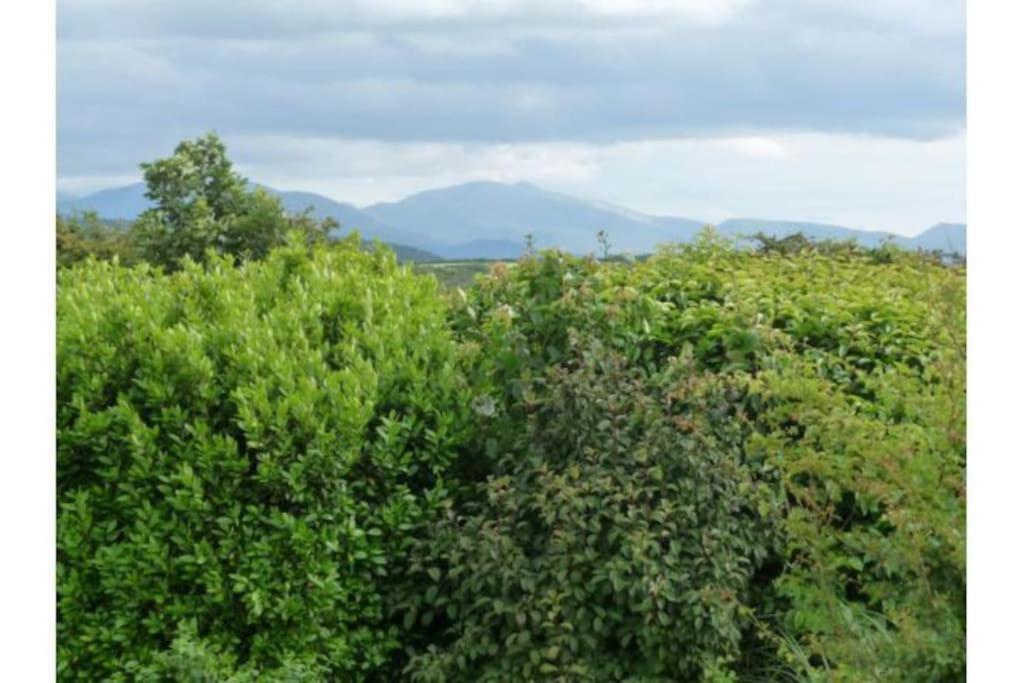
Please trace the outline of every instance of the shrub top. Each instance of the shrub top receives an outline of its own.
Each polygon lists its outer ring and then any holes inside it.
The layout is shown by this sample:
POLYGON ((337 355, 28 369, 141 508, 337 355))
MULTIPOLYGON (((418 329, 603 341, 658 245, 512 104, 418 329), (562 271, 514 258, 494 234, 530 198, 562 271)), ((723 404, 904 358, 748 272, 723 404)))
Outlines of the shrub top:
POLYGON ((445 326, 443 305, 430 279, 413 276, 386 249, 366 254, 355 236, 338 246, 309 251, 299 243, 238 267, 220 257, 167 276, 144 265, 130 269, 92 261, 61 271, 58 289, 58 630, 60 677, 90 680, 158 675, 188 652, 216 659, 228 670, 253 673, 297 666, 315 677, 355 679, 381 664, 396 643, 379 602, 406 531, 440 496, 444 472, 458 451, 469 401, 454 367, 457 351, 445 326))

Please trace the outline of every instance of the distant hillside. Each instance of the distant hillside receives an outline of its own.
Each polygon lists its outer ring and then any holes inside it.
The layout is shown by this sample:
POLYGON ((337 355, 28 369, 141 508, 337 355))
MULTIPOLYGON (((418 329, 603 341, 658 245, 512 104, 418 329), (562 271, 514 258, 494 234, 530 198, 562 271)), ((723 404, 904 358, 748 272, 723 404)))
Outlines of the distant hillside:
MULTIPOLYGON (((521 255, 527 234, 532 234, 537 248, 558 247, 577 253, 598 252, 597 232, 607 231, 613 253, 651 253, 659 243, 691 241, 708 222, 688 218, 647 215, 609 204, 577 198, 524 183, 509 184, 479 181, 414 194, 401 200, 361 208, 313 193, 262 188, 279 197, 287 210, 296 214, 311 206, 314 218, 333 218, 342 225, 341 234, 357 229, 365 239, 379 239, 403 250, 411 258, 469 259, 474 258, 511 259, 521 255)), ((855 240, 864 246, 876 246, 888 239, 905 248, 966 252, 966 225, 942 222, 914 237, 903 237, 880 231, 867 231, 831 224, 735 217, 717 225, 718 232, 733 237, 761 232, 780 238, 798 232, 817 240, 855 240)), ((91 210, 108 219, 132 220, 150 205, 144 196, 143 183, 98 192, 78 199, 57 195, 58 211, 91 210)))
POLYGON ((657 243, 690 239, 691 226, 702 224, 696 220, 655 218, 610 205, 592 202, 545 190, 528 183, 508 184, 480 181, 415 194, 397 202, 376 204, 365 208, 366 212, 385 223, 429 235, 431 249, 449 257, 464 257, 476 245, 493 249, 498 241, 506 244, 497 248, 508 254, 515 244, 520 250, 526 233, 532 234, 537 247, 558 247, 577 252, 592 252, 598 249, 596 234, 601 230, 607 231, 614 251, 651 251, 657 243))
MULTIPOLYGON (((404 261, 437 260, 441 256, 406 243, 421 243, 425 241, 421 236, 390 228, 352 205, 335 201, 317 194, 304 192, 280 191, 267 186, 252 184, 280 198, 285 210, 290 213, 299 213, 311 207, 311 215, 320 219, 329 217, 338 221, 341 227, 337 234, 346 234, 357 229, 366 240, 378 239, 387 244, 395 251, 399 259, 404 261)), ((154 204, 145 197, 145 183, 137 183, 132 185, 100 191, 80 198, 57 194, 57 212, 65 215, 76 212, 93 211, 106 222, 119 224, 133 220, 154 204)))
POLYGON ((58 195, 57 204, 57 213, 68 214, 80 211, 94 211, 101 217, 107 219, 133 220, 153 204, 144 196, 145 186, 142 182, 133 185, 103 190, 78 198, 74 198, 58 195))
POLYGON ((913 238, 906 240, 907 244, 912 248, 919 248, 927 250, 939 250, 958 253, 962 255, 967 252, 966 231, 966 225, 961 223, 939 223, 913 238))
POLYGON ((864 246, 877 246, 886 240, 894 238, 893 234, 877 231, 862 231, 842 226, 809 222, 764 220, 764 219, 738 218, 724 221, 717 226, 718 232, 731 237, 751 235, 761 232, 772 237, 783 237, 801 232, 807 237, 817 240, 845 240, 854 239, 864 246))
POLYGON ((480 239, 449 247, 435 247, 436 251, 443 252, 444 258, 453 259, 473 259, 477 258, 494 259, 505 259, 510 260, 519 258, 524 253, 525 241, 515 242, 508 240, 496 240, 480 239))
POLYGON ((704 227, 708 226, 709 222, 684 218, 666 217, 659 217, 653 217, 654 221, 660 225, 672 235, 679 235, 672 241, 688 242, 694 239, 704 227))
POLYGON ((343 234, 356 230, 366 239, 379 239, 385 242, 407 245, 421 246, 429 242, 421 233, 393 227, 382 222, 367 212, 347 203, 339 202, 315 193, 296 191, 281 191, 265 186, 260 186, 269 193, 280 198, 286 210, 292 213, 299 213, 312 207, 311 215, 317 219, 332 218, 340 223, 343 234))
MULTIPOLYGON (((406 262, 439 261, 443 258, 437 254, 428 251, 405 245, 385 242, 384 244, 394 252, 399 262, 406 262)), ((373 249, 374 242, 370 241, 364 241, 363 244, 366 249, 371 250, 373 249)))
POLYGON ((818 240, 855 240, 860 244, 867 247, 876 247, 888 240, 904 248, 911 249, 937 250, 966 254, 966 224, 940 223, 914 237, 906 237, 879 231, 866 231, 835 225, 805 222, 763 220, 765 219, 730 219, 718 224, 717 229, 720 233, 731 236, 751 235, 760 232, 776 237, 782 237, 800 232, 806 236, 818 240))

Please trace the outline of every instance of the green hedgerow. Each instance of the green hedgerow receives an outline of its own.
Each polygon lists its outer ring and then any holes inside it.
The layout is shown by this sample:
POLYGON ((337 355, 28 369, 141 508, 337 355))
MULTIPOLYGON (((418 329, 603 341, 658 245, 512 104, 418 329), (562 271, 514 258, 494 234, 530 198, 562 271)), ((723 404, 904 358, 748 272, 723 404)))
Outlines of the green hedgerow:
MULTIPOLYGON (((478 496, 460 507, 446 533, 453 547, 473 536, 505 542, 506 558, 548 537, 550 529, 529 542, 507 524, 525 509, 531 487, 544 479, 529 467, 552 469, 549 456, 550 429, 539 430, 537 408, 550 400, 548 372, 571 367, 579 341, 602 344, 643 377, 644 390, 626 394, 640 407, 683 357, 692 358, 694 370, 735 387, 725 403, 744 431, 734 445, 753 482, 778 482, 776 515, 784 541, 773 548, 749 590, 755 624, 735 653, 715 647, 719 669, 746 681, 796 676, 798 680, 962 680, 965 663, 965 270, 919 255, 889 249, 884 256, 854 248, 761 253, 737 250, 708 235, 693 245, 669 247, 638 264, 600 263, 551 251, 531 256, 511 267, 499 266, 456 301, 451 318, 457 333, 475 349, 474 382, 493 382, 496 415, 478 437, 483 455, 478 496), (493 500, 494 487, 513 471, 502 500, 493 500), (503 453, 528 453, 512 469, 503 453), (536 434, 533 444, 514 446, 525 434, 536 434)), ((492 642, 480 633, 486 622, 494 632, 508 627, 473 602, 467 588, 438 582, 438 595, 459 601, 445 637, 411 644, 419 674, 473 676, 501 663, 520 665, 511 654, 486 665, 475 647, 492 642)), ((587 422, 565 411, 564 430, 604 458, 618 452, 613 442, 587 433, 587 422)), ((588 650, 561 650, 552 670, 566 677, 602 660, 588 650)), ((509 589, 496 569, 476 580, 481 604, 509 589)), ((553 497, 544 504, 573 520, 579 499, 553 497)), ((618 673, 647 677, 651 656, 636 650, 636 667, 618 673)), ((565 589, 593 598, 585 576, 567 581, 565 589)), ((599 471, 583 470, 590 474, 580 487, 601 487, 599 471)), ((653 523, 649 512, 639 508, 635 523, 653 523)), ((710 445, 707 456, 715 463, 722 443, 710 445)), ((597 560, 580 544, 576 556, 597 560)), ((448 565, 483 561, 470 555, 448 565)), ((679 477, 696 476, 701 470, 679 471, 679 477)))
POLYGON ((216 671, 263 677, 273 671, 306 671, 313 679, 358 680, 380 667, 397 646, 396 631, 382 611, 382 595, 401 561, 405 536, 445 498, 445 475, 466 435, 471 400, 455 368, 458 359, 433 282, 397 265, 390 251, 363 252, 355 236, 338 245, 310 250, 297 240, 262 261, 236 265, 215 255, 203 266, 188 262, 175 274, 92 261, 60 271, 57 310, 58 675, 61 680, 127 680, 154 676, 207 660, 216 671))

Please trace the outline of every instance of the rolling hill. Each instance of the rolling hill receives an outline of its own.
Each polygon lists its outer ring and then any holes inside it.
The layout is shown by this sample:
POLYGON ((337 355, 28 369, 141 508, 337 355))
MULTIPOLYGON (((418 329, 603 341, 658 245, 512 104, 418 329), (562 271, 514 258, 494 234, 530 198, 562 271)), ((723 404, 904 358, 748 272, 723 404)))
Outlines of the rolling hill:
MULTIPOLYGON (((343 232, 358 230, 364 238, 380 240, 403 248, 410 259, 420 260, 433 258, 464 259, 474 258, 511 259, 522 254, 526 234, 532 234, 537 248, 558 247, 577 253, 598 251, 597 232, 604 229, 608 234, 613 252, 649 253, 661 242, 689 242, 707 222, 688 218, 647 215, 605 203, 581 199, 525 183, 508 184, 488 181, 478 181, 414 194, 398 201, 376 204, 363 208, 309 192, 280 190, 259 186, 280 198, 287 211, 297 213, 309 208, 316 218, 333 218, 341 224, 343 232)), ((880 231, 867 231, 831 224, 736 217, 719 223, 716 228, 726 236, 737 237, 761 232, 779 237, 800 232, 815 239, 854 240, 866 246, 877 246, 887 239, 906 248, 936 249, 966 253, 966 225, 942 222, 911 238, 880 231)), ((151 205, 144 195, 143 183, 105 190, 81 198, 57 197, 58 212, 91 210, 108 219, 131 220, 151 205)))
POLYGON ((939 223, 907 241, 909 248, 919 248, 927 250, 938 250, 966 254, 967 249, 966 230, 966 225, 961 223, 939 223))
POLYGON ((782 237, 800 232, 807 237, 816 240, 843 240, 854 239, 866 246, 876 246, 888 239, 896 238, 893 234, 877 231, 862 231, 842 226, 821 223, 743 218, 725 220, 717 225, 718 232, 731 237, 738 237, 755 234, 759 232, 775 237, 782 237))
MULTIPOLYGON (((315 218, 334 218, 342 227, 341 232, 346 233, 357 229, 366 240, 378 239, 390 245, 400 260, 437 260, 439 256, 417 246, 425 242, 422 236, 386 226, 351 204, 342 203, 314 193, 295 191, 280 191, 264 185, 252 184, 280 198, 283 206, 289 213, 300 213, 309 208, 315 218)), ((132 220, 153 205, 145 196, 145 184, 137 183, 132 185, 100 191, 80 198, 72 198, 62 194, 57 196, 57 211, 64 214, 79 211, 94 211, 102 218, 110 220, 132 220)))
POLYGON ((818 240, 855 240, 864 246, 873 247, 879 246, 887 240, 907 249, 939 250, 946 252, 966 253, 966 225, 961 223, 940 223, 935 225, 914 237, 907 237, 880 231, 866 231, 835 225, 816 223, 789 221, 778 221, 759 219, 730 219, 718 224, 717 230, 727 236, 736 237, 762 232, 775 237, 780 237, 801 232, 806 236, 818 240))
POLYGON ((508 253, 521 251, 525 235, 531 233, 538 248, 558 247, 575 252, 589 252, 597 249, 596 233, 600 230, 608 231, 613 249, 638 252, 652 250, 658 242, 684 241, 704 223, 698 221, 652 217, 610 205, 585 200, 546 190, 528 183, 505 184, 487 181, 479 181, 418 193, 396 202, 375 204, 364 210, 382 222, 409 230, 415 229, 431 236, 430 249, 449 257, 464 257, 473 250, 508 253))
MULTIPOLYGON (((388 244, 402 261, 423 261, 438 260, 440 256, 417 246, 425 241, 420 235, 410 234, 387 226, 352 205, 339 202, 317 194, 305 192, 280 191, 266 186, 253 184, 280 198, 283 206, 289 213, 300 213, 309 208, 315 218, 334 218, 342 227, 340 233, 356 230, 369 241, 377 239, 388 244)), ((145 197, 145 184, 137 183, 132 185, 100 191, 80 198, 57 194, 57 212, 63 214, 84 211, 93 211, 106 221, 130 221, 152 206, 152 202, 145 197)))
POLYGON ((144 196, 145 186, 142 182, 131 185, 117 188, 102 190, 77 199, 63 195, 58 195, 57 202, 57 213, 66 214, 78 211, 93 211, 103 218, 110 219, 133 220, 153 204, 144 196))

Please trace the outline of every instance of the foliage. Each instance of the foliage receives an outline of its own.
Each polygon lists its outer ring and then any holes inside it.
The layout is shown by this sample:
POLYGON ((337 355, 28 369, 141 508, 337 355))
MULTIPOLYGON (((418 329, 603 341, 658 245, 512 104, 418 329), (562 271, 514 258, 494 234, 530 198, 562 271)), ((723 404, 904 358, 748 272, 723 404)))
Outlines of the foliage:
MULTIPOLYGON (((965 677, 965 269, 923 253, 785 238, 742 250, 707 230, 695 244, 665 248, 643 261, 580 258, 532 249, 517 263, 417 265, 444 281, 451 266, 466 286, 440 297, 434 278, 412 275, 385 250, 361 251, 358 238, 310 251, 307 231, 284 249, 200 239, 179 253, 210 247, 200 265, 185 257, 180 273, 90 260, 60 271, 58 297, 58 619, 61 679, 166 680, 671 680, 954 681, 965 677)), ((169 209, 149 219, 180 224, 183 238, 207 222, 241 226, 233 180, 219 180, 206 198, 183 169, 206 163, 212 177, 227 173, 212 142, 204 154, 189 150, 159 173, 169 209)))
MULTIPOLYGON (((706 449, 736 448, 751 467, 751 491, 780 481, 774 502, 783 539, 748 588, 756 626, 736 652, 718 660, 730 674, 743 678, 790 676, 802 660, 802 677, 827 680, 958 680, 964 671, 964 364, 963 269, 946 267, 925 255, 853 248, 741 251, 708 232, 697 244, 670 248, 633 267, 548 252, 494 272, 471 290, 453 313, 453 326, 478 354, 471 381, 492 384, 497 407, 480 449, 485 455, 480 499, 466 501, 454 526, 500 546, 502 562, 512 562, 522 548, 545 548, 550 531, 541 527, 533 541, 522 538, 529 530, 508 527, 544 481, 529 468, 554 467, 544 444, 559 443, 550 426, 538 425, 537 405, 549 405, 544 380, 554 367, 566 370, 578 361, 575 339, 602 344, 644 377, 645 391, 655 393, 682 358, 692 358, 694 371, 736 386, 730 398, 735 421, 746 426, 740 442, 712 442, 706 449), (528 431, 535 442, 520 449, 521 469, 509 469, 509 444, 528 431)), ((488 578, 452 588, 447 569, 435 585, 442 600, 456 600, 455 616, 467 623, 445 626, 446 637, 415 646, 414 670, 487 672, 474 666, 454 634, 479 648, 502 622, 485 606, 495 598, 508 603, 510 582, 493 568, 478 572, 488 578)), ((615 446, 587 432, 586 421, 562 406, 562 432, 614 460, 615 446)), ((570 678, 591 668, 600 658, 589 651, 560 649, 556 672, 570 678)), ((551 516, 574 518, 578 498, 547 498, 551 516)), ((587 476, 578 490, 601 490, 601 474, 583 469, 587 476)), ((592 590, 586 573, 562 586, 567 592, 592 590)), ((615 675, 649 677, 645 663, 615 675)), ((448 531, 453 549, 467 539, 448 531)), ((575 548, 573 558, 588 557, 584 545, 575 548)), ((474 554, 459 562, 481 562, 474 554)))
POLYGON ((829 670, 830 680, 962 680, 964 668, 965 566, 962 430, 951 420, 949 395, 926 387, 905 371, 875 374, 869 382, 879 394, 874 406, 866 411, 834 387, 820 381, 812 367, 798 361, 762 376, 757 385, 772 406, 760 416, 764 431, 752 440, 751 451, 766 459, 774 458, 783 477, 788 500, 786 569, 776 582, 772 606, 785 609, 774 629, 792 635, 815 661, 829 670))
POLYGON ((830 673, 830 680, 962 680, 964 676, 965 580, 965 333, 963 280, 956 270, 928 269, 914 301, 928 313, 920 333, 934 343, 921 364, 897 362, 872 367, 856 395, 819 380, 820 372, 804 358, 780 358, 775 368, 754 382, 764 401, 760 434, 752 441, 751 450, 776 459, 785 482, 790 508, 786 521, 789 543, 787 572, 777 581, 778 597, 788 610, 777 628, 796 636, 802 649, 830 673))
POLYGON ((223 144, 215 134, 209 133, 196 139, 180 142, 171 157, 142 164, 147 189, 146 196, 157 205, 141 214, 135 226, 147 261, 168 268, 175 269, 184 256, 201 262, 210 250, 240 259, 264 258, 271 249, 284 244, 288 233, 301 230, 311 242, 322 241, 339 225, 333 220, 315 221, 308 213, 296 216, 287 215, 279 200, 260 188, 249 190, 245 179, 234 171, 223 144))
POLYGON ((306 671, 312 680, 360 680, 381 667, 397 644, 397 631, 382 612, 382 596, 403 562, 404 537, 445 498, 445 475, 460 451, 470 415, 462 379, 454 370, 458 352, 444 324, 442 303, 431 281, 397 266, 390 251, 363 252, 356 236, 332 249, 307 247, 297 238, 264 261, 235 265, 227 258, 209 255, 205 266, 185 260, 180 271, 168 276, 146 265, 130 269, 93 260, 58 273, 57 424, 58 677, 63 680, 156 680, 185 670, 209 672, 193 680, 223 680, 271 672, 306 671))
POLYGON ((116 260, 125 265, 131 265, 138 260, 138 249, 127 227, 111 225, 102 221, 93 211, 67 216, 56 215, 56 259, 59 268, 69 266, 91 257, 101 260, 116 260))
MULTIPOLYGON (((776 253, 786 255, 796 255, 802 252, 816 252, 821 254, 836 255, 848 257, 857 255, 864 256, 877 263, 892 263, 906 257, 906 251, 889 236, 876 246, 866 247, 859 245, 855 239, 851 238, 844 240, 811 238, 799 232, 779 237, 759 232, 744 239, 754 243, 756 249, 763 254, 776 253)), ((921 260, 962 266, 966 265, 963 255, 956 252, 948 252, 940 250, 927 250, 919 248, 912 252, 913 257, 921 260)))
POLYGON ((414 549, 416 576, 403 609, 409 626, 418 623, 444 634, 410 662, 411 679, 429 681, 508 681, 552 677, 570 680, 725 680, 728 665, 739 658, 742 635, 752 624, 752 576, 775 542, 772 488, 758 481, 759 468, 744 460, 740 446, 744 424, 734 418, 728 384, 695 374, 686 362, 675 363, 663 377, 654 379, 599 348, 574 348, 572 361, 551 370, 535 389, 538 398, 529 402, 530 437, 520 449, 502 446, 496 469, 484 486, 485 500, 463 511, 451 510, 414 549))

